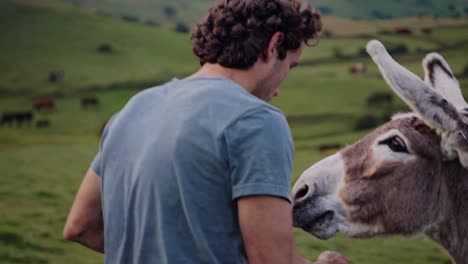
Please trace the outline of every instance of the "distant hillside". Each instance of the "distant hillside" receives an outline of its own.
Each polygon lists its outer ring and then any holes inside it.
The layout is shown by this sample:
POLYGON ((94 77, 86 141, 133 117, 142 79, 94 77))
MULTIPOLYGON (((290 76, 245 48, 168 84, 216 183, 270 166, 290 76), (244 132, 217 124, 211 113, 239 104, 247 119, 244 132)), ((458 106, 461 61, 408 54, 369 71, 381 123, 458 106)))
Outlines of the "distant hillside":
POLYGON ((468 0, 389 0, 379 1, 357 0, 310 0, 323 14, 356 19, 384 19, 405 17, 412 16, 452 17, 459 17, 468 16, 468 0))
MULTIPOLYGON (((80 8, 64 0, 0 0, 0 31, 3 37, 0 46, 0 94, 15 93, 32 95, 44 93, 64 94, 73 92, 105 88, 143 88, 166 80, 173 77, 181 77, 198 68, 197 58, 192 54, 189 34, 178 33, 166 26, 158 25, 155 21, 138 19, 130 14, 123 16, 115 16, 80 8)), ((357 20, 332 16, 324 16, 324 27, 327 32, 326 38, 317 48, 304 52, 303 61, 319 60, 355 56, 365 45, 366 40, 370 38, 384 38, 393 43, 405 43, 409 51, 428 50, 445 47, 464 41, 467 26, 460 26, 439 36, 438 29, 454 25, 467 24, 467 19, 454 19, 426 17, 417 17, 394 20, 373 21, 357 20), (392 30, 396 27, 409 27, 412 31, 412 35, 392 36, 392 30), (433 28, 434 34, 430 35, 422 34, 421 28, 433 28)), ((187 1, 188 6, 196 5, 187 1)), ((184 28, 178 28, 182 33, 184 28)))
MULTIPOLYGON (((325 15, 329 15, 338 17, 370 20, 396 18, 412 16, 455 17, 455 18, 468 16, 468 0, 390 0, 380 1, 358 0, 308 0, 313 4, 325 15)), ((77 5, 93 9, 105 13, 122 16, 132 16, 144 21, 152 21, 162 24, 167 24, 173 27, 180 22, 193 26, 195 22, 206 13, 208 6, 214 2, 213 0, 141 0, 137 1, 131 0, 68 0, 77 5)))
POLYGON ((27 93, 32 94, 44 92, 63 93, 79 90, 113 86, 133 87, 137 84, 149 85, 191 71, 197 67, 197 59, 192 55, 189 36, 159 27, 127 22, 117 18, 100 16, 88 11, 77 8, 66 2, 58 0, 1 0, 0 5, 0 30, 2 37, 0 44, 0 93, 27 93))
POLYGON ((381 32, 391 32, 397 28, 407 28, 415 32, 419 32, 423 29, 442 27, 447 27, 464 25, 468 24, 468 18, 462 18, 458 19, 452 18, 436 18, 427 16, 413 17, 409 17, 387 20, 370 21, 366 20, 355 20, 346 18, 331 16, 322 16, 324 31, 331 32, 335 36, 359 36, 372 35, 381 32))

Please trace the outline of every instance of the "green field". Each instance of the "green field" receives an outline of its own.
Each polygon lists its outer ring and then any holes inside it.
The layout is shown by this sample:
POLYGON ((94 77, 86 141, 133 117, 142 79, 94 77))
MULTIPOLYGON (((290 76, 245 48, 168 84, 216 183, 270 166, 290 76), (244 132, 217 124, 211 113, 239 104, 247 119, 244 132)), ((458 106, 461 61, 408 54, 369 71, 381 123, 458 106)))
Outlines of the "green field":
MULTIPOLYGON (((0 263, 102 263, 102 256, 73 243, 64 241, 61 232, 67 214, 80 182, 98 148, 99 134, 102 124, 126 102, 143 84, 147 86, 185 75, 197 67, 197 62, 190 52, 189 36, 178 34, 162 28, 124 22, 116 18, 98 16, 56 0, 44 0, 39 4, 33 1, 0 1, 0 30, 7 33, 0 43, 0 112, 28 110, 32 108, 33 98, 38 95, 51 95, 57 100, 55 111, 35 112, 35 120, 48 119, 51 126, 46 128, 26 127, 0 127, 0 166, 3 170, 0 180, 0 263), (99 97, 100 107, 85 110, 80 107, 80 96, 93 95, 99 97), (53 69, 65 69, 64 81, 55 84, 47 83, 47 74, 53 69), (112 44, 117 51, 113 54, 98 54, 95 47, 104 42, 112 44)), ((421 62, 423 55, 418 48, 439 50, 456 73, 461 73, 468 63, 467 26, 435 28, 432 36, 380 36, 336 38, 323 39, 317 47, 307 48, 302 59, 303 65, 293 70, 281 88, 280 95, 271 102, 282 109, 288 117, 295 141, 296 152, 293 176, 295 181, 303 170, 327 154, 319 151, 319 147, 325 144, 348 145, 366 134, 369 130, 354 130, 356 120, 371 111, 365 104, 367 97, 377 91, 390 91, 376 69, 367 57, 355 56, 370 38, 380 38, 386 43, 404 43, 410 52, 396 57, 403 65, 422 75, 421 62), (348 74, 348 65, 359 61, 366 63, 369 71, 361 75, 348 74), (344 58, 335 58, 336 48, 343 52, 344 58), (321 64, 309 63, 324 58, 321 64)), ((352 263, 411 263, 440 264, 449 263, 449 259, 437 245, 421 235, 405 238, 398 236, 365 240, 352 240, 341 235, 326 241, 321 241, 300 230, 294 231, 302 253, 313 260, 324 249, 337 250, 348 256, 352 263)), ((468 78, 461 76, 460 81, 464 94, 468 96, 468 78)), ((395 111, 405 109, 401 101, 395 99, 395 111)))
POLYGON ((124 23, 120 19, 99 16, 65 4, 58 0, 48 0, 40 3, 24 4, 17 4, 15 0, 0 1, 0 32, 9 32, 0 42, 0 61, 0 91, 26 94, 51 93, 59 94, 82 90, 92 90, 121 84, 131 86, 140 83, 159 83, 169 75, 193 71, 198 63, 191 54, 190 40, 186 35, 178 34, 164 28, 145 26, 133 23, 124 23), (61 83, 49 83, 47 79, 50 72, 64 70, 65 77, 61 83), (110 53, 99 53, 96 48, 107 43, 114 50, 110 53))
MULTIPOLYGON (((321 10, 324 14, 329 15, 351 18, 364 19, 375 19, 377 14, 391 15, 393 18, 419 16, 423 15, 441 17, 466 17, 467 14, 466 9, 468 6, 465 0, 418 0, 420 1, 407 0, 372 2, 365 0, 305 0, 321 10)), ((137 1, 125 0, 67 0, 80 6, 118 16, 124 14, 128 14, 136 16, 143 20, 151 19, 163 24, 170 25, 178 21, 182 21, 191 24, 195 23, 199 17, 203 16, 210 4, 214 3, 214 0, 175 0, 171 1, 163 0, 141 0, 137 1), (170 16, 164 10, 168 8, 173 10, 170 16)))

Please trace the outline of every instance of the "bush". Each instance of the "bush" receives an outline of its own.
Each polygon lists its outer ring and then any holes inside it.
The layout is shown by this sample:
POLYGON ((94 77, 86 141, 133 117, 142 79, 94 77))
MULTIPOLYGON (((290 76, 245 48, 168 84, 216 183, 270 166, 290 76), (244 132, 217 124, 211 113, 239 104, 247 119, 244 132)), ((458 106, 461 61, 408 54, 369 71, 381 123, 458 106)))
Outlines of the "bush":
POLYGON ((373 128, 379 125, 379 119, 376 117, 372 115, 368 114, 365 115, 357 119, 355 124, 354 129, 359 131, 362 130, 373 128))
POLYGON ((391 107, 393 103, 393 97, 391 93, 387 92, 376 92, 367 97, 366 102, 368 107, 375 107, 379 109, 391 108, 391 107))
POLYGON ((462 74, 462 76, 467 77, 468 77, 468 63, 464 68, 462 74))
POLYGON ((97 51, 100 53, 113 53, 115 51, 113 47, 110 44, 106 43, 102 43, 104 44, 100 44, 97 48, 97 51))
POLYGON ((371 18, 376 19, 382 19, 380 20, 391 19, 392 17, 392 15, 391 14, 387 14, 379 10, 374 10, 376 9, 372 10, 370 14, 371 18))
POLYGON ((175 17, 176 13, 177 13, 177 9, 174 7, 170 5, 166 5, 163 7, 163 11, 164 15, 168 18, 172 18, 175 17))
POLYGON ((140 20, 138 16, 126 14, 122 14, 121 17, 121 19, 127 22, 138 23, 140 20))
POLYGON ((432 34, 432 28, 430 27, 423 27, 425 28, 421 28, 421 32, 424 34, 428 35, 432 34))
POLYGON ((392 45, 388 45, 387 50, 391 55, 394 55, 405 54, 409 52, 409 50, 405 44, 394 44, 392 45))
POLYGON ((416 3, 416 5, 421 6, 432 6, 432 1, 430 0, 417 0, 416 3))
POLYGON ((345 57, 345 56, 342 50, 338 47, 334 47, 333 50, 333 56, 338 59, 341 59, 345 57))
POLYGON ((161 25, 156 21, 152 20, 149 20, 145 22, 145 25, 154 27, 159 26, 161 25))
POLYGON ((392 31, 387 29, 382 29, 384 30, 379 30, 377 33, 377 34, 382 35, 392 35, 393 33, 392 31))
POLYGON ((333 33, 329 30, 324 30, 322 34, 323 34, 324 37, 328 38, 333 37, 333 33))
POLYGON ((367 57, 369 56, 367 52, 366 48, 360 48, 358 51, 357 55, 361 57, 367 57))
POLYGON ((188 26, 184 23, 182 22, 178 22, 176 25, 175 30, 176 32, 183 33, 188 33, 190 30, 188 26))
POLYGON ((329 15, 333 13, 333 9, 327 6, 317 6, 317 8, 323 16, 324 15, 329 15))

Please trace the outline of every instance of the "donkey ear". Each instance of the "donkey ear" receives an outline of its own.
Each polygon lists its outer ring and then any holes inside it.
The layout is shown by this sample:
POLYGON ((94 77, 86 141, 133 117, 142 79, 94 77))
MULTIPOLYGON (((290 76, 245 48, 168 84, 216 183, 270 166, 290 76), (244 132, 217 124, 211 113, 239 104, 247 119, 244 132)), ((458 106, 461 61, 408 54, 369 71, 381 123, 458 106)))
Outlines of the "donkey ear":
MULTIPOLYGON (((445 156, 450 159, 458 157, 461 164, 468 169, 468 123, 464 123, 464 118, 452 103, 445 99, 440 88, 437 93, 436 91, 440 86, 437 77, 441 78, 442 74, 439 70, 434 71, 435 75, 434 82, 430 82, 430 71, 428 75, 430 84, 427 84, 414 74, 406 69, 395 61, 388 53, 383 45, 376 40, 372 40, 367 45, 367 50, 373 60, 378 66, 384 78, 397 95, 402 99, 429 125, 442 131, 441 143, 445 156)), ((448 75, 442 68, 442 72, 450 78, 451 71, 446 67, 449 73, 448 75)), ((453 84, 454 77, 451 82, 453 84)), ((441 60, 441 65, 444 65, 441 60)))
POLYGON ((425 76, 424 80, 427 85, 432 88, 448 101, 452 103, 458 111, 468 112, 468 106, 464 99, 460 89, 459 84, 448 64, 440 54, 436 53, 429 53, 424 59, 422 63, 423 65, 425 76))
POLYGON ((441 146, 443 153, 446 158, 450 160, 458 157, 460 162, 464 168, 468 169, 468 129, 466 126, 452 132, 443 132, 441 136, 441 146))
POLYGON ((421 116, 431 127, 445 131, 454 131, 458 126, 461 121, 461 117, 456 108, 433 89, 428 87, 424 81, 420 78, 399 64, 391 57, 380 41, 372 40, 367 45, 367 51, 377 65, 385 80, 398 96, 415 112, 421 116))
MULTIPOLYGON (((462 95, 459 84, 448 64, 440 54, 436 53, 429 53, 424 59, 422 63, 423 65, 425 76, 424 80, 427 85, 432 88, 448 101, 452 103, 459 112, 466 115, 468 112, 468 106, 462 95)), ((468 131, 463 125, 454 131, 444 131, 441 136, 441 147, 446 158, 451 159, 458 157, 461 164, 466 168, 468 168, 468 131)))

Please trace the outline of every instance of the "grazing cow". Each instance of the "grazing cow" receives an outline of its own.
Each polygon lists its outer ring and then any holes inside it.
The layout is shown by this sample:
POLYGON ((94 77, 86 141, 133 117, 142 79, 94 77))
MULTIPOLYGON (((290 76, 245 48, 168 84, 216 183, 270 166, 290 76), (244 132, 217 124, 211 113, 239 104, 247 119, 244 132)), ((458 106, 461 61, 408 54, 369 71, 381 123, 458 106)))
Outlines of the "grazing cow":
POLYGON ((331 238, 338 230, 348 236, 362 238, 383 234, 399 234, 408 235, 423 232, 443 247, 450 255, 455 263, 468 264, 468 106, 462 96, 459 85, 446 61, 439 54, 433 53, 427 55, 423 62, 425 73, 425 82, 393 60, 380 42, 371 40, 366 49, 381 71, 384 78, 392 88, 411 108, 415 113, 397 115, 390 121, 355 143, 326 158, 307 169, 297 181, 293 189, 294 205, 293 213, 294 225, 299 227, 319 238, 324 239, 331 238))
POLYGON ((57 71, 53 71, 49 73, 48 80, 51 83, 55 83, 59 82, 63 80, 64 76, 65 75, 63 70, 59 70, 57 71))
POLYGON ((411 29, 410 29, 406 27, 398 27, 394 28, 394 30, 395 35, 396 34, 405 35, 411 35, 412 33, 411 29))
POLYGON ((47 119, 41 119, 36 122, 36 127, 39 128, 45 128, 50 126, 50 121, 47 119))
POLYGON ((49 97, 42 97, 37 99, 36 99, 34 103, 34 108, 39 111, 44 110, 53 110, 55 107, 55 101, 53 98, 49 97))
POLYGON ((352 74, 354 74, 365 73, 367 70, 366 65, 362 63, 354 63, 356 64, 352 64, 349 68, 349 72, 352 74))
POLYGON ((8 125, 10 127, 12 126, 15 120, 15 117, 13 113, 5 112, 4 112, 0 121, 0 126, 3 127, 4 125, 8 125))
POLYGON ((22 126, 23 122, 24 123, 29 126, 30 126, 31 123, 33 118, 33 114, 32 111, 26 111, 22 112, 19 112, 15 113, 16 124, 17 122, 18 126, 22 126))
POLYGON ((433 34, 432 33, 432 28, 428 27, 424 28, 421 28, 421 32, 427 35, 433 34))
POLYGON ((33 114, 32 111, 25 111, 23 112, 4 112, 0 121, 0 126, 2 127, 5 125, 9 125, 7 126, 12 127, 15 122, 20 128, 24 123, 29 126, 30 126, 31 122, 33 118, 33 114))
POLYGON ((93 96, 88 96, 86 97, 82 97, 81 100, 81 107, 86 109, 87 108, 93 106, 93 107, 97 107, 99 105, 99 101, 97 97, 93 96))

